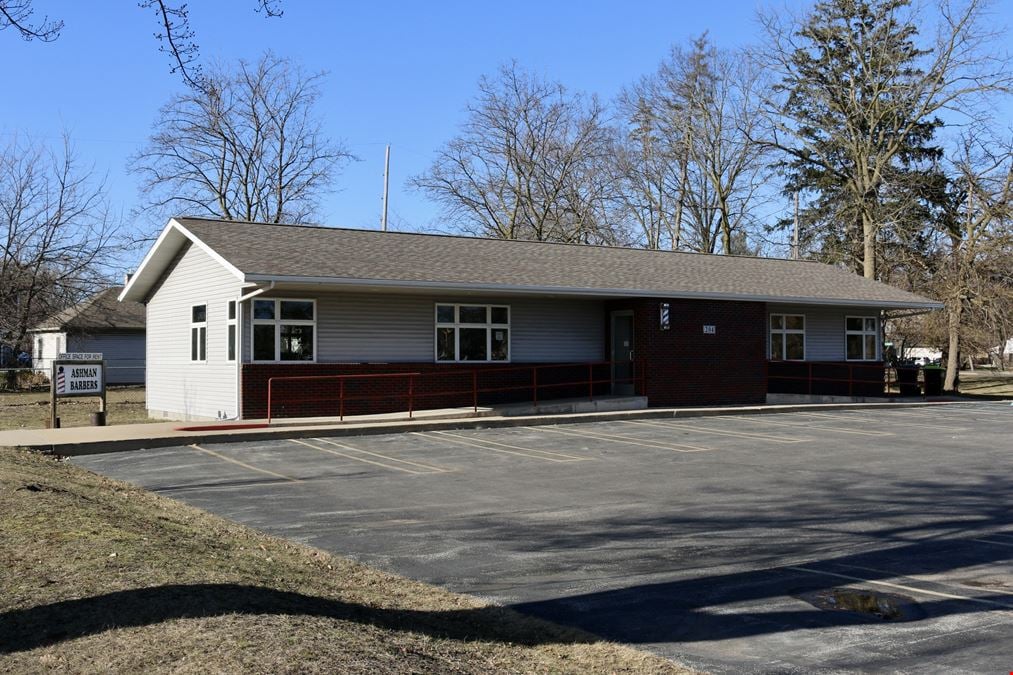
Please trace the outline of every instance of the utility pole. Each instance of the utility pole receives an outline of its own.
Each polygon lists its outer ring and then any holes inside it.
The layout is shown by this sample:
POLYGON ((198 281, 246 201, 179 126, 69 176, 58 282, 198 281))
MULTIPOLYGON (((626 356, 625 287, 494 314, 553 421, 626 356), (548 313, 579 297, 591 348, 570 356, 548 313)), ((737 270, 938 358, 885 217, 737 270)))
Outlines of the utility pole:
POLYGON ((387 231, 388 202, 389 182, 390 144, 387 144, 385 154, 384 178, 383 197, 381 224, 381 231, 387 231))
POLYGON ((797 261, 800 257, 799 244, 799 195, 796 190, 794 197, 794 222, 793 226, 791 250, 790 258, 797 261))

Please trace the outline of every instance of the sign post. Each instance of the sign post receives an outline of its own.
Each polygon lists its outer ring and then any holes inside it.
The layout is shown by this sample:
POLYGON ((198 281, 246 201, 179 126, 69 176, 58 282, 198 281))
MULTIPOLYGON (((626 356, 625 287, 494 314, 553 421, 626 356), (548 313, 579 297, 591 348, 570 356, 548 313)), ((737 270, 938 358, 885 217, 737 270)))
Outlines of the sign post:
POLYGON ((103 355, 99 353, 62 353, 52 362, 51 385, 51 405, 50 428, 60 428, 60 422, 57 412, 57 404, 60 397, 98 396, 100 401, 99 415, 93 415, 93 424, 104 427, 106 412, 106 371, 103 355))

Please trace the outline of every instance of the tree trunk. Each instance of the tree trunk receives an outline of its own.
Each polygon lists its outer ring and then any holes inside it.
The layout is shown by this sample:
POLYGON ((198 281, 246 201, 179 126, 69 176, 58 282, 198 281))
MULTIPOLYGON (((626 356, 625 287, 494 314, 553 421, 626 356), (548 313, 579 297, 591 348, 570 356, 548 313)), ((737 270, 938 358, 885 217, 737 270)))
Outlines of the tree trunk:
POLYGON ((959 368, 959 346, 961 311, 961 307, 958 298, 956 306, 947 307, 948 325, 948 348, 945 378, 943 389, 948 392, 956 392, 955 384, 959 368))

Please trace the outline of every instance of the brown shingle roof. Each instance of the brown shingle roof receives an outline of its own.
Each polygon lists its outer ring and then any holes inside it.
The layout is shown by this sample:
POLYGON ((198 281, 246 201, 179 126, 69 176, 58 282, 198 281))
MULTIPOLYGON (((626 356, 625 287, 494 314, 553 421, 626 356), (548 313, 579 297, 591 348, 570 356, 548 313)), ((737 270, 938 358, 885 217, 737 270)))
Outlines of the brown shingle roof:
POLYGON ((842 304, 850 302, 902 307, 935 306, 933 301, 828 265, 813 262, 621 248, 488 239, 458 236, 405 233, 178 218, 178 222, 242 272, 247 280, 274 279, 314 279, 364 283, 369 281, 483 289, 600 292, 604 295, 640 295, 686 297, 724 297, 842 304))
POLYGON ((58 313, 35 328, 36 331, 54 330, 85 331, 139 330, 145 329, 145 308, 142 303, 128 301, 120 302, 116 299, 124 287, 112 287, 99 292, 83 301, 58 313))

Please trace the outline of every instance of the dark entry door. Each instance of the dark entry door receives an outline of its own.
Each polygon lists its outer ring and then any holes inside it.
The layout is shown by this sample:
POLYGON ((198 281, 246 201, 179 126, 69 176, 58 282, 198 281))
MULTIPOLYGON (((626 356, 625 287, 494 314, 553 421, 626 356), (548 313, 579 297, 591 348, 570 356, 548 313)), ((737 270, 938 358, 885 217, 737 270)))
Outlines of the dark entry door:
POLYGON ((633 314, 629 311, 618 311, 611 314, 611 333, 612 391, 614 395, 626 396, 633 395, 635 391, 633 379, 634 372, 633 365, 634 351, 633 328, 633 314))

